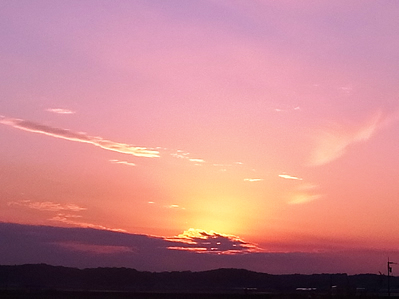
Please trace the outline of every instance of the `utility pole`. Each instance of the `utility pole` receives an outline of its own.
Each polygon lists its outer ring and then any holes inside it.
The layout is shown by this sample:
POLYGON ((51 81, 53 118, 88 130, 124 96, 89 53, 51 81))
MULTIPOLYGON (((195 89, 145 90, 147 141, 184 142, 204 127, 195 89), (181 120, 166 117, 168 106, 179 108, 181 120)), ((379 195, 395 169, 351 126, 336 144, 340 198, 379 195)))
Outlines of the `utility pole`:
POLYGON ((388 295, 390 298, 390 273, 392 273, 392 269, 391 265, 393 264, 397 264, 397 263, 389 261, 389 256, 388 258, 387 266, 388 280, 388 295))

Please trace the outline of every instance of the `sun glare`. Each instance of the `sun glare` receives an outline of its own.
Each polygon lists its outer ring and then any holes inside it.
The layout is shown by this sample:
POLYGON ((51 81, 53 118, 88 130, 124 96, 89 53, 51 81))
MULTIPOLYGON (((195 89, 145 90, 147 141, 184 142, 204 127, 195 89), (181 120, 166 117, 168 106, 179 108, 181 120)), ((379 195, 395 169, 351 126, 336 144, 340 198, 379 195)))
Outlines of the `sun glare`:
MULTIPOLYGON (((190 215, 190 218, 187 222, 190 226, 203 229, 207 231, 214 231, 227 234, 234 234, 232 235, 241 234, 248 230, 248 225, 250 225, 251 213, 250 207, 243 204, 243 200, 233 199, 220 199, 205 202, 199 207, 196 208, 197 213, 190 215)), ((194 204, 198 204, 197 200, 194 204)))

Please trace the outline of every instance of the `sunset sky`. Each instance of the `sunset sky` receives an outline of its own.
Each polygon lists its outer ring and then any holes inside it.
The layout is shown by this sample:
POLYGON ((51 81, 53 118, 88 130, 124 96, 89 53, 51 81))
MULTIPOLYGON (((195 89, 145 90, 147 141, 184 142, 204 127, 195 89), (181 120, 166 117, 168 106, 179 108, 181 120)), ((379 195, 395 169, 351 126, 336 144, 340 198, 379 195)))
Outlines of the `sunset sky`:
POLYGON ((177 270, 203 270, 221 267, 234 267, 272 273, 346 272, 351 273, 385 271, 387 257, 399 260, 399 0, 337 0, 250 0, 152 0, 0 1, 0 239, 0 264, 45 263, 78 267, 123 266, 152 271, 177 270))

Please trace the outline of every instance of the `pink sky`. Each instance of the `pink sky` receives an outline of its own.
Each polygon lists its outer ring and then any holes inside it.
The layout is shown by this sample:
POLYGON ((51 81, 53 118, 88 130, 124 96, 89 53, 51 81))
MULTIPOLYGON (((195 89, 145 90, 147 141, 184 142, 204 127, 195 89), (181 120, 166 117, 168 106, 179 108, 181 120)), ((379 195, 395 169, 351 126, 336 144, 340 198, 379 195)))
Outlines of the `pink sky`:
MULTIPOLYGON (((197 240, 226 240, 239 243, 251 260, 248 264, 229 261, 232 265, 264 271, 278 271, 255 266, 257 257, 263 254, 316 256, 317 268, 290 267, 291 258, 277 258, 286 272, 336 271, 379 273, 388 257, 399 260, 399 227, 397 220, 399 193, 399 73, 399 3, 395 1, 241 1, 237 0, 165 1, 0 1, 0 190, 0 222, 73 228, 79 227, 122 232, 176 242, 164 249, 176 256, 195 250, 208 254, 211 249, 197 244, 197 240), (328 268, 332 259, 343 259, 342 269, 328 268)), ((65 250, 108 252, 113 244, 102 244, 102 250, 91 238, 86 244, 64 239, 59 241, 65 250)), ((159 261, 159 265, 142 264, 143 269, 169 270, 179 268, 159 261)), ((68 255, 52 263, 80 266, 68 255)), ((229 266, 227 259, 223 263, 212 257, 206 267, 229 266)), ((125 244, 116 251, 139 256, 130 246, 125 244)), ((0 263, 22 263, 26 260, 0 258, 0 263)), ((220 249, 221 254, 236 255, 236 250, 220 249)), ((187 261, 186 267, 195 270, 199 264, 187 261)))

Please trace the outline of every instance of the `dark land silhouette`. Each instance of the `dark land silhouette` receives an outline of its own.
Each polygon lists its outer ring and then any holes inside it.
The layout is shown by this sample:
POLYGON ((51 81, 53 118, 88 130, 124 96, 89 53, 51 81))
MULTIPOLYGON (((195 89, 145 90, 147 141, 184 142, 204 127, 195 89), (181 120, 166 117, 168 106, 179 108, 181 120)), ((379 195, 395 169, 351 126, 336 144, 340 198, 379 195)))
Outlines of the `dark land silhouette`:
MULTIPOLYGON (((241 269, 221 269, 198 272, 185 271, 181 272, 145 272, 127 268, 94 268, 82 269, 48 265, 44 264, 26 264, 28 265, 0 266, 0 294, 1 298, 117 298, 189 298, 221 298, 225 297, 234 298, 250 297, 269 298, 325 298, 322 296, 346 297, 350 296, 373 297, 387 294, 388 277, 384 275, 368 274, 351 275, 343 274, 323 274, 303 275, 299 274, 283 275, 275 275, 250 271, 241 269)), ((390 283, 392 297, 399 288, 399 277, 390 276, 390 283)))

